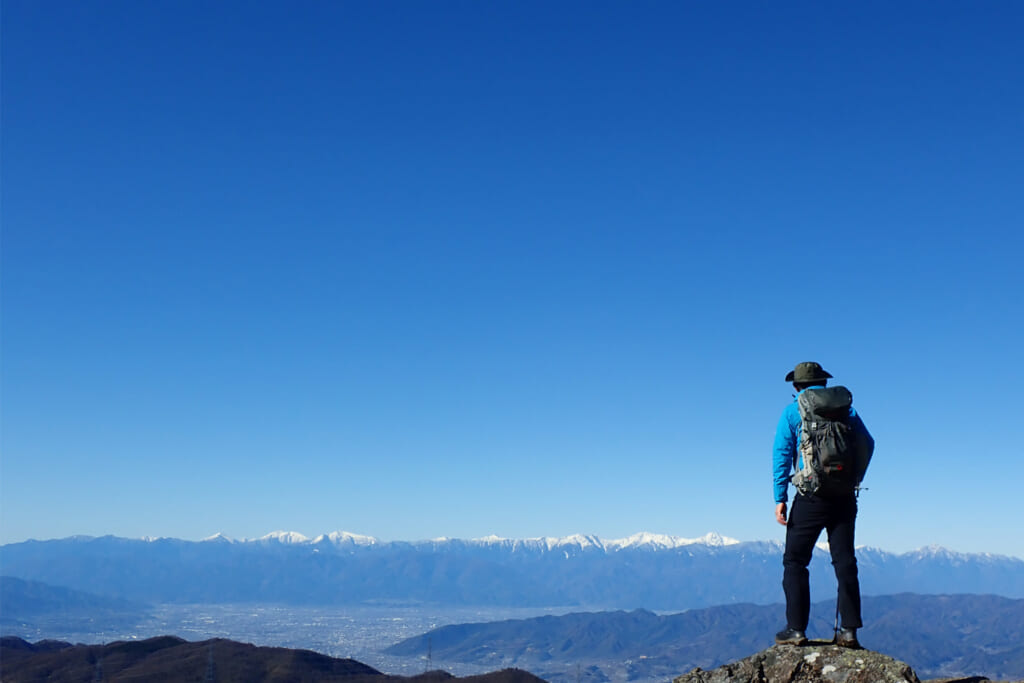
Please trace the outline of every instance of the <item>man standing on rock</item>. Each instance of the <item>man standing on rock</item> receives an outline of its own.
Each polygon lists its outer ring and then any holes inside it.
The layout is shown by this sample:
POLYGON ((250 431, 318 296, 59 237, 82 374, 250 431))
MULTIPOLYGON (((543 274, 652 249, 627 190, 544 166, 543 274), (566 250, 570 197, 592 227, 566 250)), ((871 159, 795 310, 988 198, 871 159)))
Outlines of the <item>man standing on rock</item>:
POLYGON ((836 634, 835 644, 858 649, 857 630, 862 626, 860 593, 854 545, 855 520, 857 512, 857 491, 873 452, 874 442, 852 405, 852 395, 843 387, 825 388, 831 375, 815 362, 801 362, 785 378, 798 391, 795 400, 784 409, 777 427, 773 451, 775 514, 777 521, 786 527, 783 586, 786 598, 787 628, 775 635, 775 643, 804 645, 810 610, 809 565, 815 545, 822 530, 827 530, 829 547, 838 585, 838 609, 843 626, 836 634), (787 518, 788 483, 792 480, 798 490, 787 518))

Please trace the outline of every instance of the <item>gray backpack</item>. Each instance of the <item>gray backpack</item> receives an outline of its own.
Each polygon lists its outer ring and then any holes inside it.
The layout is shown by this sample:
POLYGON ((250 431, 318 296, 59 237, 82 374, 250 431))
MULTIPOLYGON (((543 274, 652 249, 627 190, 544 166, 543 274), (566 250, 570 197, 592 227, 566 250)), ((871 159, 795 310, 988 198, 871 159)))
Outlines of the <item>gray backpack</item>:
POLYGON ((803 464, 793 477, 794 486, 803 494, 832 497, 851 494, 857 489, 867 464, 864 457, 862 440, 850 425, 850 412, 853 397, 849 390, 841 386, 831 388, 807 389, 798 395, 797 401, 801 419, 801 427, 799 451, 803 464))

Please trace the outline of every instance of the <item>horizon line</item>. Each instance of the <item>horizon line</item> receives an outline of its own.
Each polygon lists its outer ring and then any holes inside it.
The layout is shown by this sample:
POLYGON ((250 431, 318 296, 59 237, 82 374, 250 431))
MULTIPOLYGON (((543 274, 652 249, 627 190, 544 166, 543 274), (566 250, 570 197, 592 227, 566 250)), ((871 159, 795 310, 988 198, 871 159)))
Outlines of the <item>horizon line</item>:
MULTIPOLYGON (((483 537, 465 538, 445 536, 423 539, 400 539, 384 540, 373 536, 341 530, 324 533, 309 537, 299 532, 278 530, 256 537, 232 538, 221 532, 199 539, 193 539, 171 536, 152 536, 132 537, 109 534, 100 535, 78 534, 56 538, 30 538, 0 544, 0 548, 21 543, 39 543, 78 540, 86 541, 107 538, 132 541, 155 542, 168 540, 189 543, 223 542, 238 543, 277 542, 290 545, 310 545, 327 541, 351 541, 353 545, 370 546, 383 546, 395 544, 421 545, 454 542, 482 544, 519 543, 543 543, 550 548, 571 545, 617 550, 643 546, 658 546, 668 549, 676 549, 692 545, 721 548, 752 543, 767 543, 783 545, 780 539, 741 540, 712 531, 696 538, 641 531, 626 537, 612 539, 593 534, 570 534, 566 536, 503 537, 492 534, 483 537)), ((1012 554, 987 551, 960 551, 933 542, 905 551, 895 551, 865 544, 856 546, 857 550, 870 550, 896 555, 945 552, 953 555, 991 557, 1005 557, 1024 561, 1024 557, 1012 554)), ((817 549, 828 552, 828 545, 826 539, 815 544, 817 549)))

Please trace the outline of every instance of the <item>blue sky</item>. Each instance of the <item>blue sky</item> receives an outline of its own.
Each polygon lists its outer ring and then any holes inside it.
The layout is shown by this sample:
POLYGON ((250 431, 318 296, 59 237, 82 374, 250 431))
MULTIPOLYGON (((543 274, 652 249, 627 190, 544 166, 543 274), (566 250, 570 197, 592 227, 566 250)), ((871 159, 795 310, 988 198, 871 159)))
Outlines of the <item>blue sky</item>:
POLYGON ((0 542, 85 534, 255 537, 279 528, 313 534, 343 529, 390 539, 594 533, 611 539, 643 530, 691 537, 713 530, 745 540, 782 538, 773 516, 770 451, 776 421, 792 393, 782 377, 798 360, 818 360, 851 390, 878 447, 862 500, 857 542, 902 552, 928 544, 1024 556, 1021 427, 1024 170, 1024 9, 1017 3, 332 2, 272 3, 127 2, 40 3, 3 2, 2 121, 3 409, 0 542))

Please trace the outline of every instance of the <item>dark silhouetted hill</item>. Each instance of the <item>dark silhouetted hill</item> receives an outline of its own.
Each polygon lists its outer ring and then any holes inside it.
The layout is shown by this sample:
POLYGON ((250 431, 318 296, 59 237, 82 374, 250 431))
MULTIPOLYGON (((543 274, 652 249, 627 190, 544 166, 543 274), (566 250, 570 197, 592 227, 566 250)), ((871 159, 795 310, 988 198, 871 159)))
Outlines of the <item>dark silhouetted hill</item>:
POLYGON ((474 683, 539 683, 540 679, 524 671, 510 670, 458 679, 444 672, 430 672, 414 677, 389 676, 355 660, 334 658, 311 651, 256 646, 220 639, 192 643, 170 635, 140 641, 116 642, 104 645, 80 645, 51 641, 32 644, 15 637, 0 638, 0 679, 7 683, 81 683, 97 680, 110 681, 146 681, 150 683, 182 683, 206 680, 209 673, 218 681, 244 681, 248 683, 333 683, 441 683, 447 681, 474 683))

